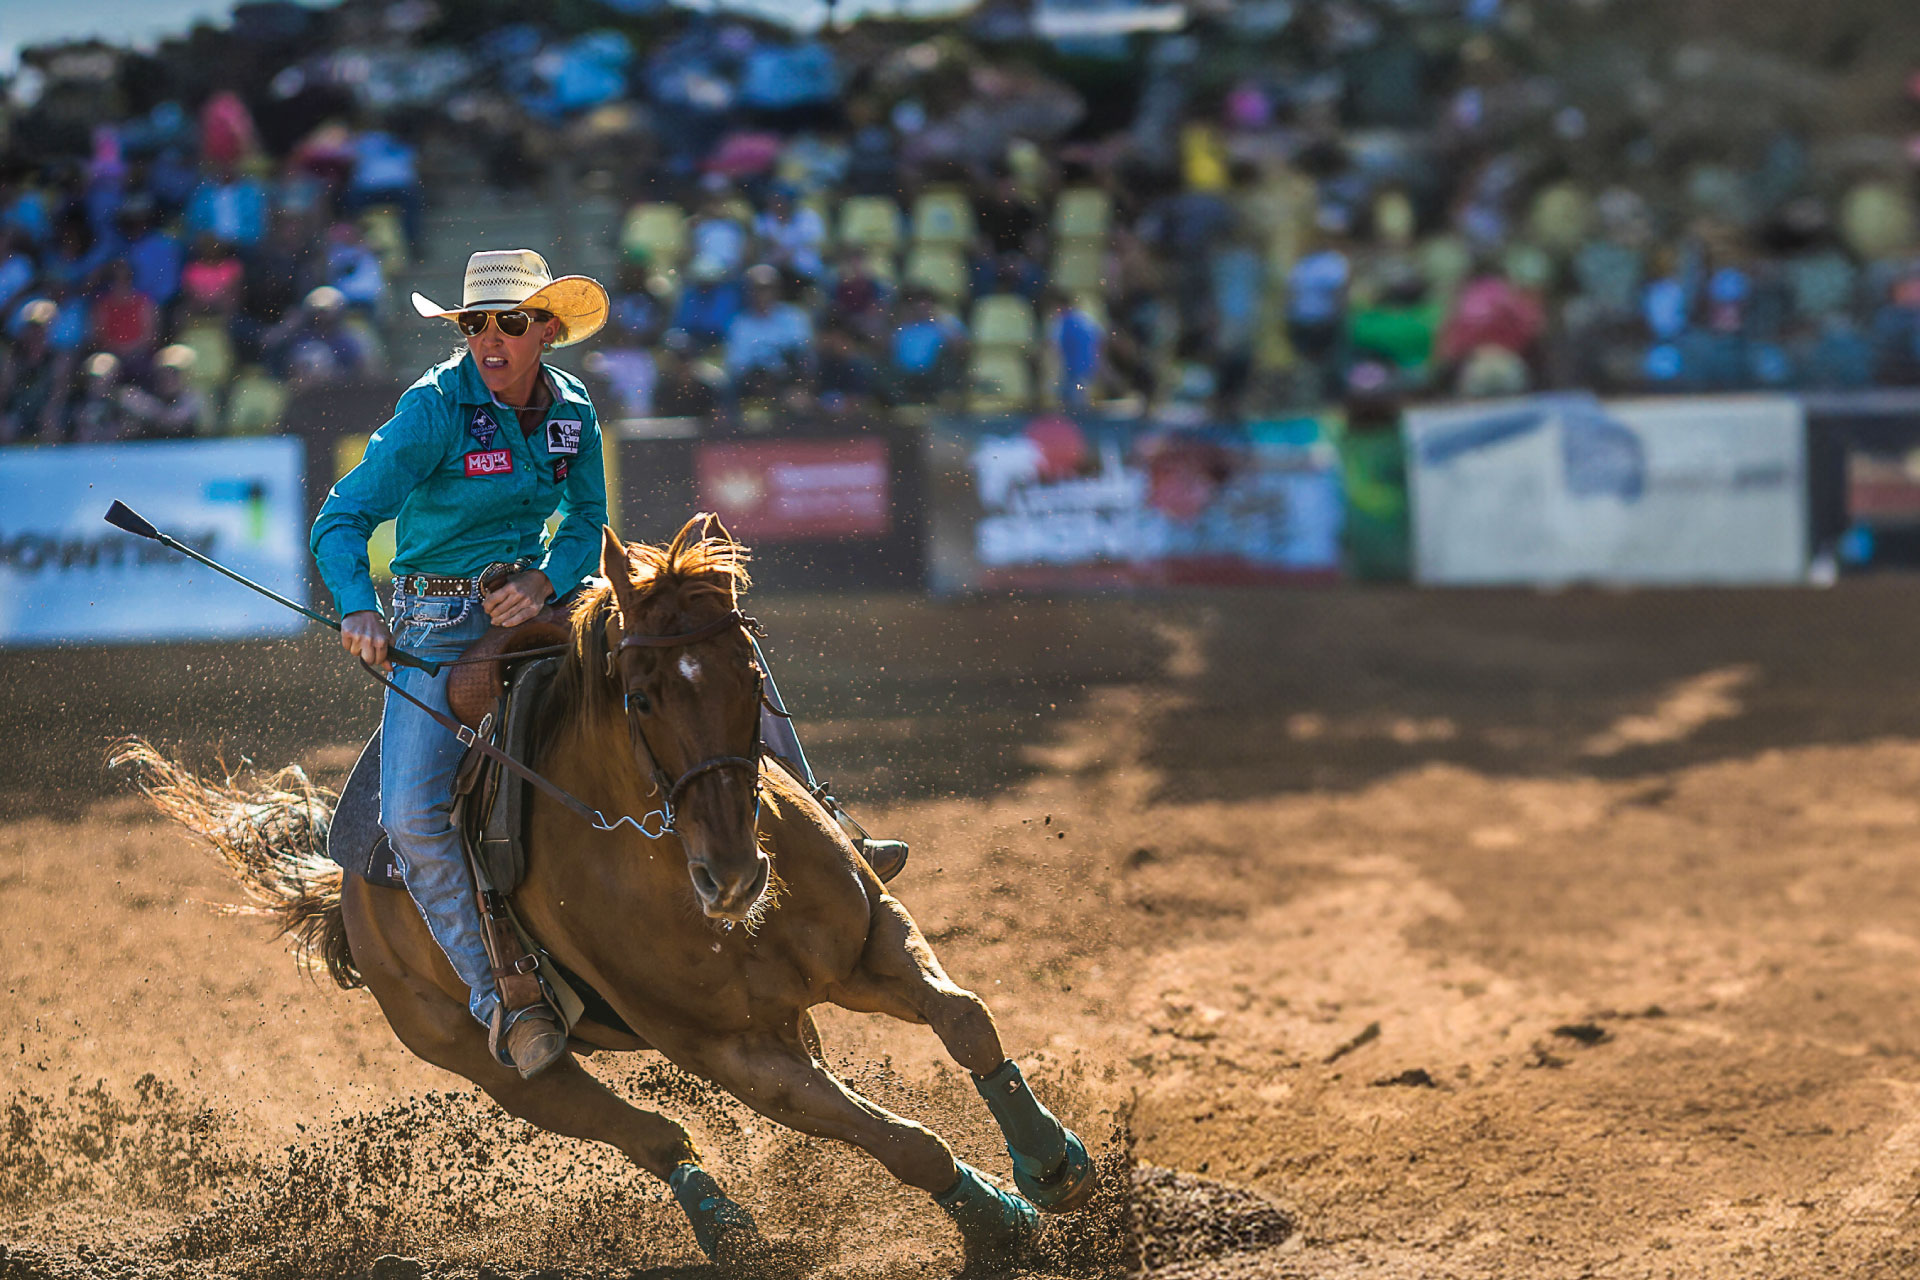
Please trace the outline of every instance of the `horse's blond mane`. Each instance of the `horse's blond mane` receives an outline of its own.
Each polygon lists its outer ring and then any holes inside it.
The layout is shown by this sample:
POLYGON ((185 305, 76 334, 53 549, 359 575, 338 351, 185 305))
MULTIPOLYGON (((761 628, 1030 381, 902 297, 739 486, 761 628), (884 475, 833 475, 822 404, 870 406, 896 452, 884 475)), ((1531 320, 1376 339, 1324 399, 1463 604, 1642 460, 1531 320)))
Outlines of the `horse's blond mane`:
MULTIPOLYGON (((747 549, 729 536, 712 536, 710 530, 719 527, 717 517, 702 512, 689 519, 668 545, 626 543, 633 569, 631 581, 636 607, 678 592, 684 598, 716 593, 733 599, 750 586, 747 549)), ((615 684, 606 677, 606 619, 618 605, 617 594, 611 582, 588 588, 571 615, 571 650, 547 701, 551 717, 541 750, 553 743, 557 730, 569 726, 577 733, 589 734, 620 714, 620 698, 615 684)))

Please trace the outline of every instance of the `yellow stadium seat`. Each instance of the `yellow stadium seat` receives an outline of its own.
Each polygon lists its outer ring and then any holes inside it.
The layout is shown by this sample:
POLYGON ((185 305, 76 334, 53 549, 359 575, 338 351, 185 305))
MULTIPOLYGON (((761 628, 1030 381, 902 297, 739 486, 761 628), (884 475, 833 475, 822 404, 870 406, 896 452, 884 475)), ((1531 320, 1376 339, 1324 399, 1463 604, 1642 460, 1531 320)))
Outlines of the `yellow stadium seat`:
POLYGON ((897 250, 902 240, 902 220, 898 206, 890 198, 874 196, 849 197, 842 204, 839 211, 838 240, 843 245, 860 246, 892 252, 897 250))
POLYGON ((1028 408, 1033 402, 1033 377, 1028 359, 1023 353, 1003 347, 976 349, 969 373, 969 408, 976 412, 999 412, 1028 408))
POLYGON ((912 220, 913 237, 917 242, 933 244, 964 245, 974 237, 974 212, 968 197, 960 190, 943 188, 926 191, 915 202, 912 220))
POLYGON ((1105 267, 1103 246, 1096 242, 1070 240, 1061 242, 1056 251, 1049 283, 1070 294, 1104 289, 1104 273, 1105 267))
POLYGON ((248 365, 239 370, 230 387, 224 425, 226 434, 233 436, 256 436, 273 434, 280 424, 288 398, 286 387, 259 365, 248 365))
POLYGON ((907 283, 922 286, 943 300, 953 302, 964 299, 969 291, 967 267, 960 250, 954 246, 941 244, 915 244, 909 252, 904 269, 904 278, 907 283))
POLYGON ((216 402, 223 393, 234 368, 234 353, 226 326, 223 322, 210 318, 190 322, 178 337, 179 343, 194 351, 194 361, 185 372, 186 382, 216 402))
POLYGON ((359 225, 366 244, 380 260, 384 269, 390 274, 410 261, 400 211, 391 204, 369 208, 360 218, 359 225))
POLYGON ((1411 200, 1403 190, 1391 189, 1379 194, 1372 205, 1372 217, 1377 240, 1395 249, 1405 249, 1412 245, 1417 228, 1417 213, 1411 200))
POLYGON ((1428 282, 1430 297, 1436 300, 1450 299, 1473 270, 1474 258, 1472 248, 1460 237, 1449 233, 1430 237, 1416 250, 1421 273, 1428 282))
POLYGON ((1053 228, 1056 235, 1066 239, 1102 239, 1108 234, 1111 217, 1111 200, 1106 191, 1095 186, 1065 189, 1058 197, 1054 207, 1053 228))
POLYGON ((1518 240, 1508 246, 1502 257, 1503 274, 1512 282, 1528 289, 1543 290, 1552 284, 1555 273, 1553 258, 1541 246, 1518 240))
POLYGON ((1109 316, 1104 293, 1098 290, 1082 290, 1072 293, 1072 300, 1075 306, 1086 313, 1103 329, 1109 326, 1109 316))
POLYGON ((1004 294, 984 297, 976 302, 972 312, 970 330, 975 345, 1025 349, 1034 345, 1036 334, 1035 316, 1031 304, 1018 295, 1004 294))
POLYGON ((665 267, 677 266, 685 256, 688 240, 687 216, 679 205, 668 203, 641 203, 630 210, 623 225, 620 240, 621 249, 628 254, 642 254, 652 263, 665 267))
POLYGON ((869 250, 863 255, 868 272, 881 282, 889 286, 897 286, 901 279, 900 263, 892 254, 869 250))

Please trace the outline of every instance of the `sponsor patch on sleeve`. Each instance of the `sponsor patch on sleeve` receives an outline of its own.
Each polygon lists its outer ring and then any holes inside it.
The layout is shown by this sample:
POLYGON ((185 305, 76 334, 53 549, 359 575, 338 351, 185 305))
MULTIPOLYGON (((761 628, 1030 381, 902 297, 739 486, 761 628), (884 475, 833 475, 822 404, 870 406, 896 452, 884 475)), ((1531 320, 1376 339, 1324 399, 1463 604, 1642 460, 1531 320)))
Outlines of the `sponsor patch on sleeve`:
POLYGON ((579 450, 583 424, 581 420, 553 419, 546 424, 546 439, 547 451, 551 454, 577 454, 579 450))
POLYGON ((562 483, 566 481, 570 470, 571 459, 567 457, 559 457, 552 462, 554 483, 562 483))
POLYGON ((511 472, 513 468, 511 452, 506 449, 495 450, 471 452, 464 456, 465 475, 469 477, 506 474, 511 472))

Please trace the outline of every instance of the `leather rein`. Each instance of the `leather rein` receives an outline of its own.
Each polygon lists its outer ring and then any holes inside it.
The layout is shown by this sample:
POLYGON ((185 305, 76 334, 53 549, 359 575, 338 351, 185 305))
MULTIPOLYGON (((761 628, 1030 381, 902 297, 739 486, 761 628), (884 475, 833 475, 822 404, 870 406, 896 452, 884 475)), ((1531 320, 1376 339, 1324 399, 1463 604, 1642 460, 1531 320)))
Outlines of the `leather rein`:
MULTIPOLYGON (((371 677, 455 734, 458 739, 534 785, 585 820, 596 830, 611 832, 626 824, 654 841, 676 833, 675 821, 678 801, 692 782, 706 774, 730 768, 746 768, 755 775, 755 825, 761 805, 757 777, 763 744, 758 713, 755 718, 755 734, 750 756, 715 756, 691 766, 676 780, 668 780, 637 718, 651 709, 644 691, 623 688, 623 705, 631 738, 646 755, 662 805, 637 819, 623 814, 611 820, 524 763, 497 748, 480 732, 431 707, 363 660, 361 664, 371 677)), ((745 630, 755 650, 758 705, 782 718, 791 719, 790 714, 767 698, 761 657, 753 636, 766 634, 760 623, 737 608, 690 632, 660 636, 626 636, 606 655, 606 674, 611 679, 616 654, 630 647, 675 648, 697 643, 737 625, 745 630)), ((568 644, 519 651, 509 659, 568 651, 568 644)))

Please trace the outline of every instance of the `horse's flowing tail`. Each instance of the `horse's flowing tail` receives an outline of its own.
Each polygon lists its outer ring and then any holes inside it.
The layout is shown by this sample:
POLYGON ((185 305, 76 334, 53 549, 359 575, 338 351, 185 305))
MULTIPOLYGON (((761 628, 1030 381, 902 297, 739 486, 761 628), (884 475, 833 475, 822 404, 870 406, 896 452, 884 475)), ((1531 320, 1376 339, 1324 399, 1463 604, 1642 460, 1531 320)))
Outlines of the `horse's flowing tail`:
POLYGON ((290 765, 252 791, 236 785, 234 775, 217 782, 204 779, 137 737, 116 742, 109 755, 109 766, 133 766, 137 783, 158 810, 201 838, 221 856, 229 872, 258 906, 226 909, 269 916, 277 925, 276 936, 290 936, 295 957, 310 971, 324 970, 344 989, 364 985, 350 952, 341 910, 341 870, 324 853, 336 794, 311 783, 302 769, 290 765))

